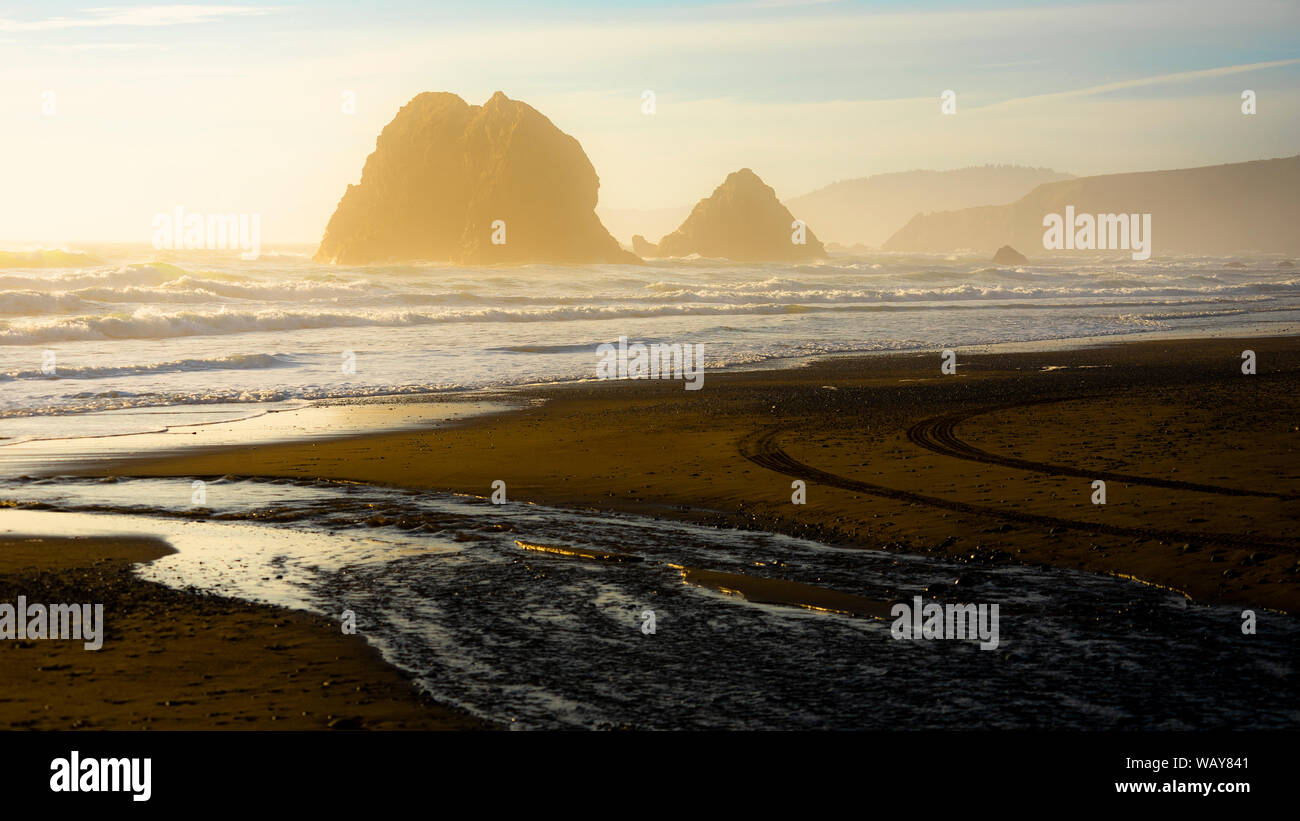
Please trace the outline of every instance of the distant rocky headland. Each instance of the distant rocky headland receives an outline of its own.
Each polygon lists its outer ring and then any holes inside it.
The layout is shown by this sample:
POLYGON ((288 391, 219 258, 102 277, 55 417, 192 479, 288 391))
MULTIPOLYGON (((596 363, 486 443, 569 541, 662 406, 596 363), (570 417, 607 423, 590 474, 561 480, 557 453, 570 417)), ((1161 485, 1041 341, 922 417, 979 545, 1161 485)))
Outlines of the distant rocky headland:
POLYGON ((519 263, 635 263, 640 261, 620 246, 595 215, 600 180, 580 144, 532 107, 497 92, 483 106, 471 105, 452 93, 421 93, 404 106, 379 135, 375 151, 367 158, 359 185, 349 185, 328 224, 315 261, 360 264, 421 260, 474 264, 519 263))
POLYGON ((1300 156, 1186 169, 1091 176, 1041 184, 1014 203, 916 215, 882 246, 886 251, 947 252, 966 250, 987 253, 1006 244, 1033 254, 1056 254, 1084 250, 1110 250, 1102 244, 1102 220, 1124 215, 1136 227, 1135 214, 1151 226, 1146 252, 1159 256, 1171 254, 1229 255, 1254 252, 1295 254, 1300 251, 1300 231, 1295 230, 1300 211, 1300 156), (1045 245, 1045 219, 1052 215, 1076 215, 1080 223, 1061 227, 1068 235, 1064 247, 1045 245), (1095 228, 1087 245, 1073 242, 1073 233, 1078 225, 1095 228))
POLYGON ((918 170, 888 173, 840 181, 808 194, 786 200, 786 205, 800 218, 817 227, 822 238, 841 246, 879 247, 915 214, 955 210, 975 206, 1013 203, 1043 183, 1072 179, 1071 175, 1050 169, 1011 165, 985 165, 948 170, 918 170))

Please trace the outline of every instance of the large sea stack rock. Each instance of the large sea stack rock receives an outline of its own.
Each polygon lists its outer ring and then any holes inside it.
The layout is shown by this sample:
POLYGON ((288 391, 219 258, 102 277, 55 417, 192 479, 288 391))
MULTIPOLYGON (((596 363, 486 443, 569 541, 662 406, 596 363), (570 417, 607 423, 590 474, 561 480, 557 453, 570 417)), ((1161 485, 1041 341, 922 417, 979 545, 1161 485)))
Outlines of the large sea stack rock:
POLYGON ((793 242, 793 215, 777 198, 773 189, 747 167, 729 175, 710 197, 700 201, 678 229, 662 238, 657 247, 660 256, 686 256, 697 253, 701 256, 751 262, 768 261, 798 261, 825 258, 825 248, 810 229, 805 229, 804 244, 793 242))
POLYGON ((472 106, 453 93, 422 93, 405 105, 379 135, 375 150, 365 162, 360 185, 349 185, 327 227, 315 261, 354 264, 416 260, 446 261, 463 264, 639 262, 635 256, 622 249, 594 214, 600 181, 578 141, 558 129, 549 119, 531 107, 498 92, 483 106, 472 106))

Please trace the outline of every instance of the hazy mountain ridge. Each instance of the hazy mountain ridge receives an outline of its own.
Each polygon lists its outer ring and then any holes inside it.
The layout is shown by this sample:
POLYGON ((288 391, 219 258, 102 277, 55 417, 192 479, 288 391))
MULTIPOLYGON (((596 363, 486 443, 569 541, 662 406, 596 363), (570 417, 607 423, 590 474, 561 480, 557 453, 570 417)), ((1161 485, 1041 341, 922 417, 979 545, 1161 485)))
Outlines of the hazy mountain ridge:
POLYGON ((1042 183, 1074 178, 1072 175, 1050 169, 1011 165, 985 165, 949 170, 917 170, 881 174, 839 181, 805 195, 788 200, 786 204, 795 215, 818 228, 823 239, 844 245, 862 244, 878 248, 916 214, 1014 202, 1042 183))
POLYGON ((1225 255, 1248 252, 1297 253, 1300 249, 1300 231, 1296 231, 1300 209, 1300 156, 1194 168, 1101 175, 1042 184, 1014 203, 916 215, 884 244, 885 251, 949 252, 967 250, 983 253, 1008 244, 1030 256, 1071 252, 1044 248, 1044 216, 1065 213, 1066 206, 1073 206, 1076 214, 1151 214, 1154 255, 1171 254, 1225 255))

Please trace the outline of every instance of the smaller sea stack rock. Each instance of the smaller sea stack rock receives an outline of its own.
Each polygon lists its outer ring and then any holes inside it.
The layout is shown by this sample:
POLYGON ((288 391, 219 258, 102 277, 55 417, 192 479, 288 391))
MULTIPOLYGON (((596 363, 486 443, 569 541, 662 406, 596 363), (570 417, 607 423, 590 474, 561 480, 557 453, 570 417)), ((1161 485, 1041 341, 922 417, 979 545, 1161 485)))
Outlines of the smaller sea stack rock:
POLYGON ((695 254, 705 257, 750 262, 775 261, 804 261, 824 258, 827 252, 810 228, 797 226, 791 212, 777 199, 774 189, 767 185, 750 169, 744 168, 729 175, 709 197, 700 201, 678 229, 662 238, 658 245, 658 255, 680 257, 695 254))
POLYGON ((1028 264, 1028 259, 1009 245, 1004 245, 996 251, 992 261, 998 264, 1013 265, 1028 264))

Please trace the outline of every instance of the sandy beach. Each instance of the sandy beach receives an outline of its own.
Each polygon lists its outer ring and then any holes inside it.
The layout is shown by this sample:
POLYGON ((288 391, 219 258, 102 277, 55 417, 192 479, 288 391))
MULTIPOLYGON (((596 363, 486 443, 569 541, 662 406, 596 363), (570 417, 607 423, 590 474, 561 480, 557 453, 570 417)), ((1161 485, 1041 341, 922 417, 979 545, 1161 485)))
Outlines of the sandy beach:
MULTIPOLYGON (((1180 591, 1192 600, 1295 614, 1300 605, 1295 525, 1300 515, 1296 386, 1300 379, 1300 338, 1144 341, 1040 352, 958 352, 958 376, 941 375, 938 352, 828 358, 796 368, 708 374, 704 390, 686 392, 678 381, 611 381, 524 388, 514 395, 524 407, 426 428, 238 447, 222 444, 98 461, 78 469, 85 476, 208 478, 239 476, 337 480, 486 497, 501 479, 511 501, 781 533, 840 546, 946 557, 973 568, 1019 564, 1071 568, 1180 591), (1239 365, 1244 348, 1256 351, 1260 372, 1243 376, 1239 365), (791 482, 806 481, 807 504, 793 505, 791 482), (1094 479, 1106 481, 1106 504, 1092 504, 1094 479)), ((13 727, 404 728, 485 728, 491 726, 414 694, 410 677, 385 664, 360 636, 341 636, 336 623, 307 614, 181 591, 133 578, 127 567, 171 552, 155 540, 29 538, 4 540, 0 581, 8 598, 111 602, 115 613, 104 650, 88 654, 57 642, 6 643, 10 681, 48 681, 51 687, 7 688, 2 721, 13 727)), ((682 567, 682 581, 769 601, 882 618, 886 604, 824 588, 682 567)), ((640 558, 568 551, 580 559, 640 558)), ((400 413, 416 419, 420 403, 405 400, 400 413)), ((330 407, 330 414, 349 414, 347 404, 330 407)))
POLYGON ((943 554, 972 562, 1040 563, 1124 576, 1183 592, 1194 599, 1296 612, 1300 605, 1295 529, 1300 512, 1296 386, 1300 379, 1300 338, 1128 342, 1061 351, 975 354, 958 351, 958 376, 941 375, 938 352, 825 359, 794 369, 710 374, 703 390, 689 393, 673 381, 609 381, 524 389, 521 397, 540 401, 521 411, 488 416, 440 429, 190 452, 85 469, 88 475, 321 477, 487 496, 494 480, 505 481, 511 500, 677 518, 780 532, 865 548, 943 554), (1258 374, 1241 374, 1241 352, 1249 348, 1258 355, 1258 374), (791 504, 792 480, 807 481, 807 505, 791 504), (1094 479, 1107 481, 1107 504, 1092 504, 1094 479))
POLYGON ((173 552, 167 544, 152 539, 0 537, 0 601, 11 602, 21 595, 31 602, 95 602, 105 605, 107 634, 100 649, 87 652, 79 640, 0 641, 0 729, 168 730, 190 729, 241 730, 484 729, 489 725, 432 702, 413 689, 408 679, 382 662, 360 636, 343 636, 335 623, 299 612, 180 592, 134 577, 129 567, 173 552))

